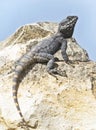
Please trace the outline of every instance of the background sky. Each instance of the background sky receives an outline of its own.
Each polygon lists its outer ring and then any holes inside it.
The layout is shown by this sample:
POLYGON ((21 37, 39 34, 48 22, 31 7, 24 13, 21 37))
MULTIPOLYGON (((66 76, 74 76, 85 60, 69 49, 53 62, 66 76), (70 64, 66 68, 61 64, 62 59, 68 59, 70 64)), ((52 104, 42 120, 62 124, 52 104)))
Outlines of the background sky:
POLYGON ((81 47, 83 47, 88 52, 90 59, 96 61, 96 0, 0 0, 0 41, 4 40, 9 36, 16 31, 16 29, 25 24, 33 23, 35 22, 46 21, 59 22, 67 16, 72 15, 76 15, 80 18, 79 19, 76 25, 73 37, 75 37, 75 38, 81 47))

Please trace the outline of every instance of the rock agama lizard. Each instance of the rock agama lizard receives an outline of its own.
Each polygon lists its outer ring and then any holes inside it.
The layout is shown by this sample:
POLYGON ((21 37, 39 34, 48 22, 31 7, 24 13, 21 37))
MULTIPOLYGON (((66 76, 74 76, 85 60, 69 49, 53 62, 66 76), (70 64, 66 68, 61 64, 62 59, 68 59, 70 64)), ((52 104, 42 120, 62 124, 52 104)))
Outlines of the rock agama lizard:
MULTIPOLYGON (((77 16, 68 16, 68 17, 60 22, 59 25, 57 33, 53 36, 48 39, 50 40, 46 40, 46 43, 45 40, 41 42, 41 44, 34 46, 36 47, 32 49, 21 57, 18 62, 17 64, 14 72, 15 72, 14 76, 13 81, 14 84, 12 88, 13 92, 13 97, 15 104, 20 116, 21 116, 22 120, 23 123, 26 124, 26 121, 25 121, 20 108, 19 105, 17 95, 18 88, 21 81, 19 80, 21 76, 21 75, 26 68, 32 64, 37 63, 47 63, 47 70, 49 74, 54 75, 56 73, 58 73, 55 67, 54 68, 55 61, 59 60, 53 55, 57 52, 57 51, 61 49, 61 53, 63 58, 65 62, 69 62, 67 61, 69 60, 66 52, 67 46, 67 38, 71 38, 74 31, 74 28, 78 18, 77 16)), ((32 127, 35 128, 35 126, 32 127)))

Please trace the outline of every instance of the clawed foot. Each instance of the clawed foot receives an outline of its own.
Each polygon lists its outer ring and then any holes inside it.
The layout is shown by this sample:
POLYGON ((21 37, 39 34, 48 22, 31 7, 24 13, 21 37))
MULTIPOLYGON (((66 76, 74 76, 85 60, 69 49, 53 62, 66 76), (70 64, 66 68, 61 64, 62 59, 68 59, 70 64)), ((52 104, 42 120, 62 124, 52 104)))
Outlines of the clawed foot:
POLYGON ((66 64, 72 64, 72 61, 68 60, 64 62, 66 62, 66 64))
POLYGON ((55 68, 50 70, 47 72, 58 80, 58 79, 56 75, 63 76, 63 77, 67 77, 67 75, 65 71, 58 70, 55 68))
POLYGON ((76 66, 74 66, 72 61, 69 60, 66 62, 65 63, 73 67, 74 68, 76 66))
POLYGON ((67 77, 66 71, 57 70, 57 74, 60 76, 65 77, 67 77))

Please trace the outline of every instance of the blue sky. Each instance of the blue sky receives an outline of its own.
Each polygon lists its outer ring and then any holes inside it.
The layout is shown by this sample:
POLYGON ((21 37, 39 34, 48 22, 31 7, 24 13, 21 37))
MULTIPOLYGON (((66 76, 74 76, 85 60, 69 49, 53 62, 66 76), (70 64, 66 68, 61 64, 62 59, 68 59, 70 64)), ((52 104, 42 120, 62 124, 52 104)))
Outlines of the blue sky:
POLYGON ((1 0, 0 3, 0 41, 4 40, 5 39, 10 35, 15 32, 16 29, 21 26, 25 24, 32 23, 40 21, 47 21, 58 22, 65 18, 69 15, 77 15, 79 18, 78 22, 76 25, 74 33, 74 36, 80 45, 88 52, 90 59, 96 61, 96 0, 1 0))

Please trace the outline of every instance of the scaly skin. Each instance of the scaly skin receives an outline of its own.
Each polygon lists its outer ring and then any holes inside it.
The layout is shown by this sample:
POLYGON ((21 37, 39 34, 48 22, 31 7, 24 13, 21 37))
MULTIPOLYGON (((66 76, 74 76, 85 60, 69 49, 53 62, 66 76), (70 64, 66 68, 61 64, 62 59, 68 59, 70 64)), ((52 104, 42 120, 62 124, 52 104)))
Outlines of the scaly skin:
MULTIPOLYGON (((20 78, 22 74, 25 70, 26 68, 32 64, 37 63, 46 63, 47 65, 47 69, 48 73, 54 76, 55 73, 59 73, 54 67, 54 62, 58 60, 54 55, 57 51, 61 49, 61 53, 63 58, 65 62, 68 62, 69 59, 68 58, 67 53, 66 55, 67 43, 66 38, 71 38, 74 30, 74 28, 78 18, 77 16, 68 16, 68 17, 59 23, 58 31, 55 35, 48 39, 41 42, 41 44, 37 45, 35 48, 30 50, 31 51, 25 54, 25 55, 21 57, 17 64, 15 71, 15 74, 13 80, 14 84, 12 88, 13 90, 13 98, 17 109, 22 119, 23 125, 27 125, 21 112, 18 101, 17 97, 17 93, 20 82, 20 78)), ((36 126, 32 126, 32 128, 36 128, 37 124, 34 125, 36 126)))

